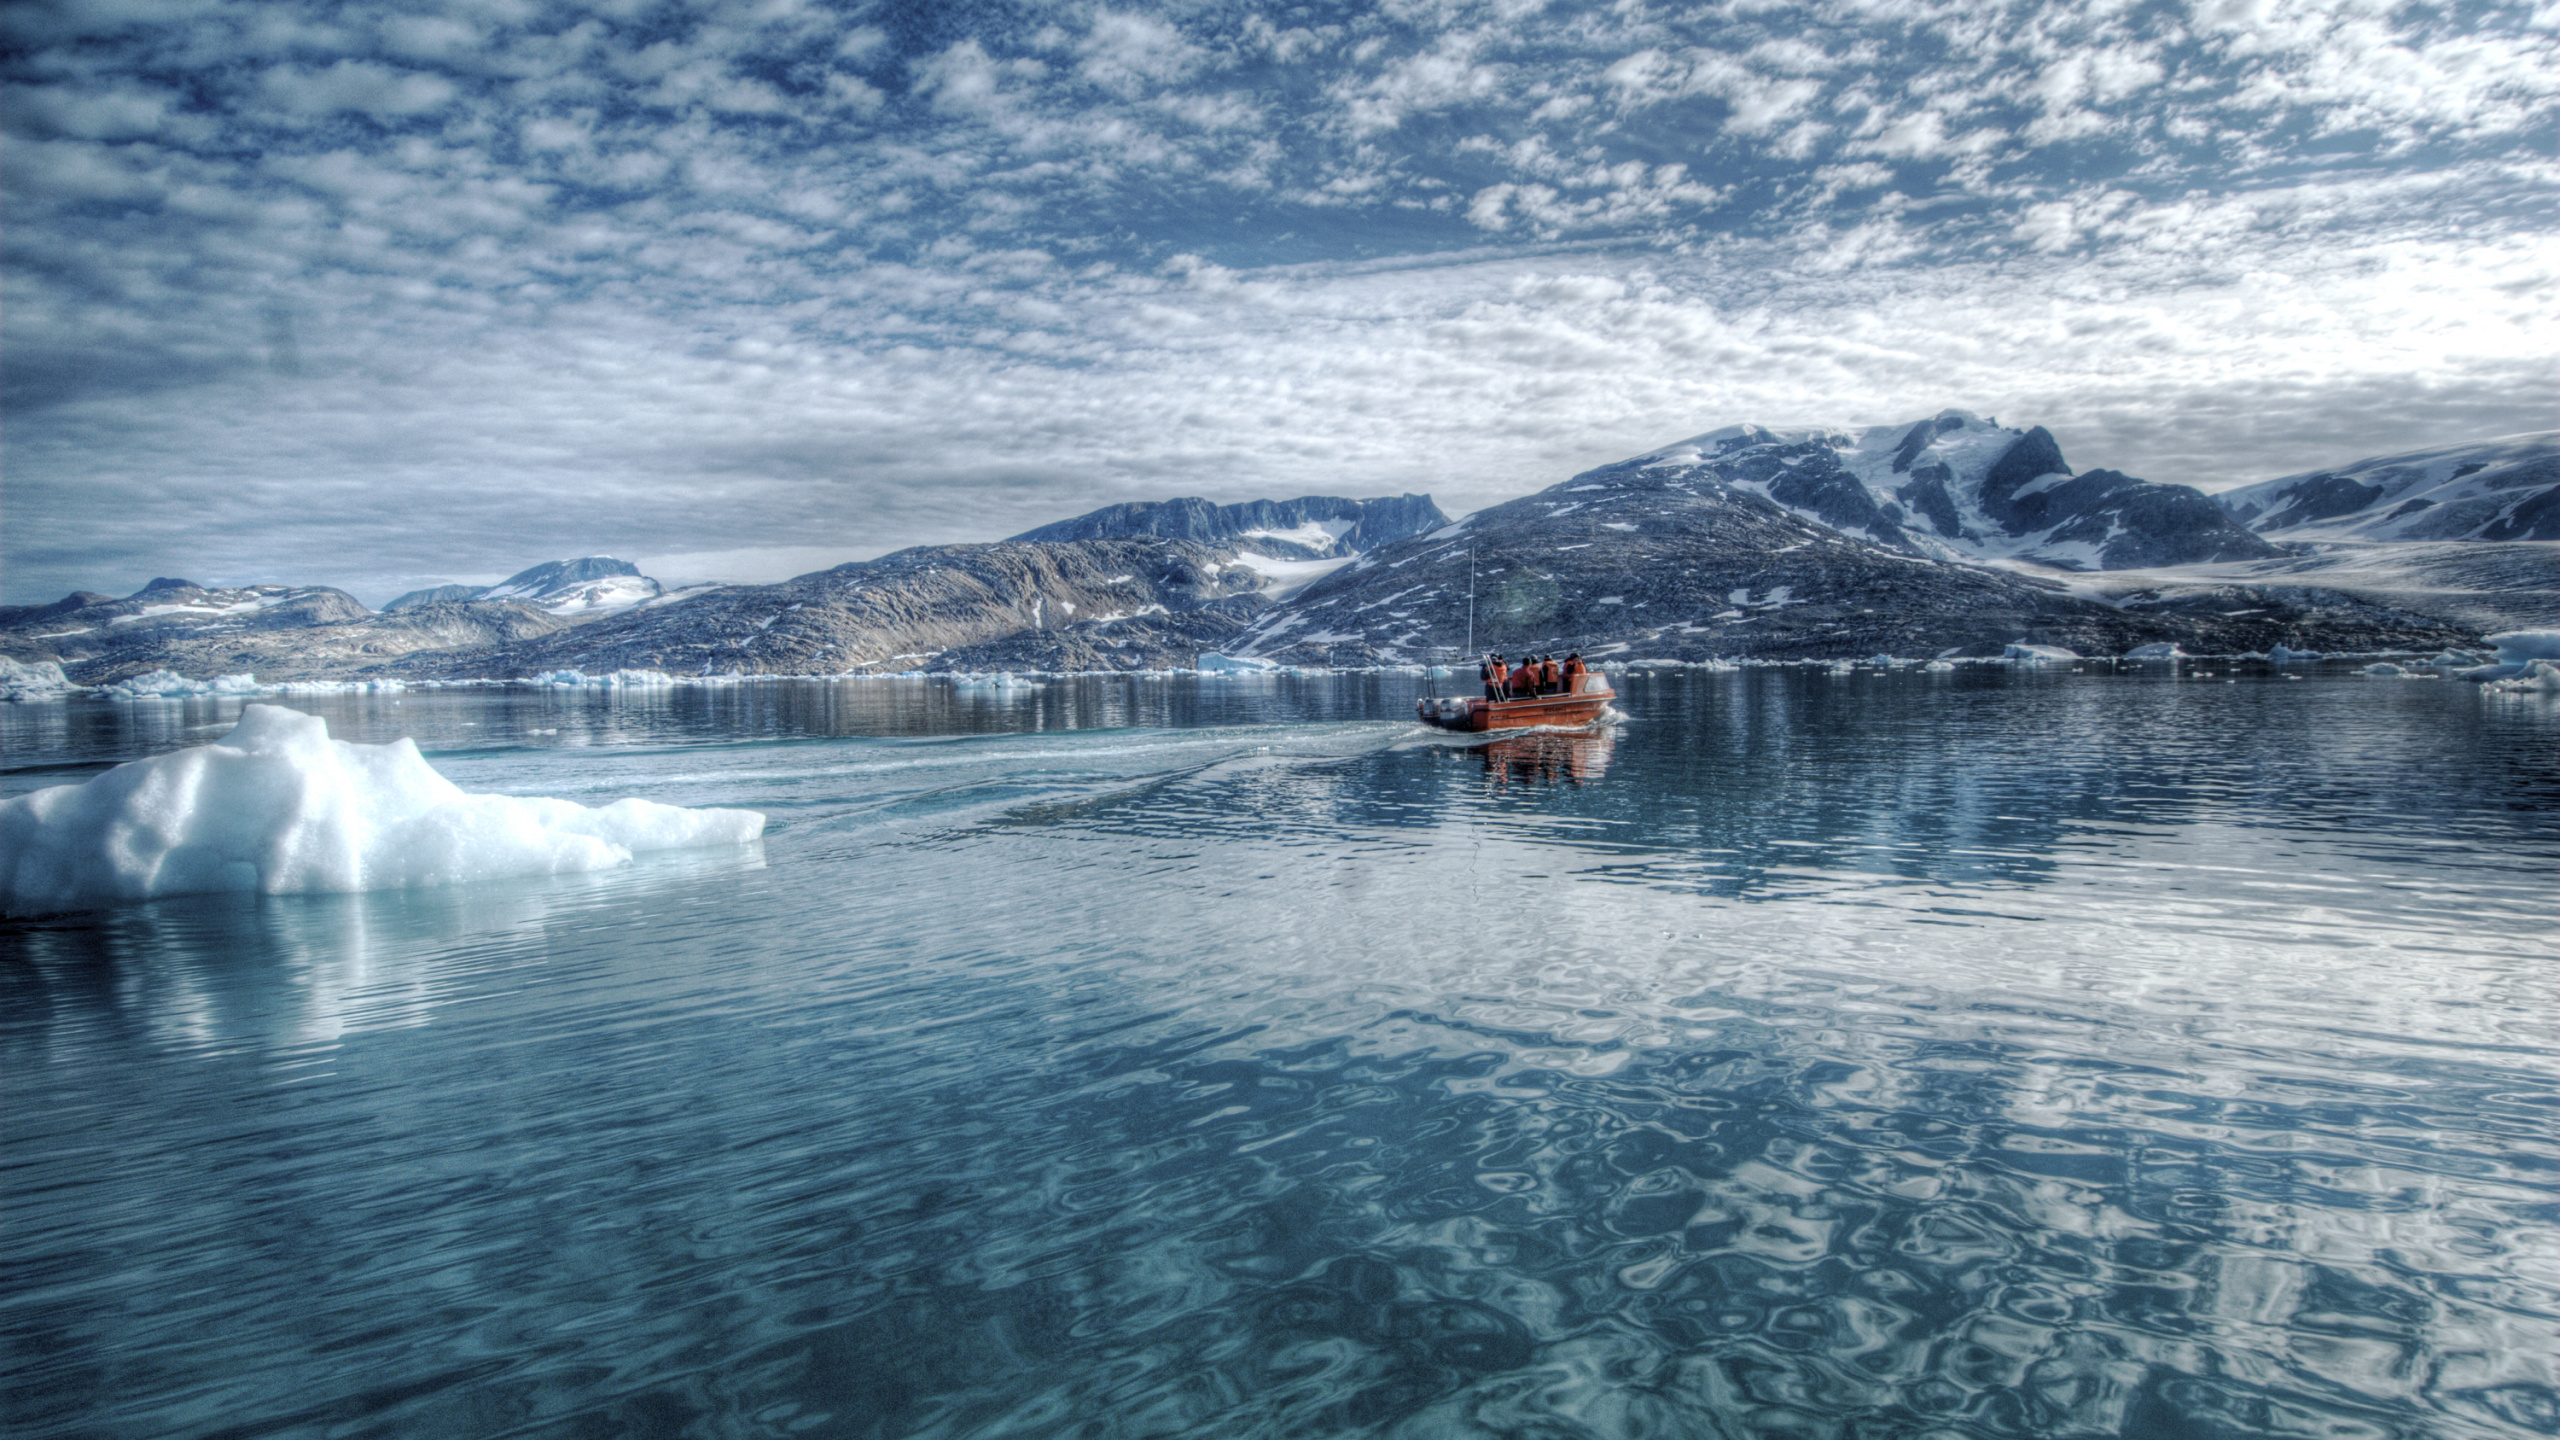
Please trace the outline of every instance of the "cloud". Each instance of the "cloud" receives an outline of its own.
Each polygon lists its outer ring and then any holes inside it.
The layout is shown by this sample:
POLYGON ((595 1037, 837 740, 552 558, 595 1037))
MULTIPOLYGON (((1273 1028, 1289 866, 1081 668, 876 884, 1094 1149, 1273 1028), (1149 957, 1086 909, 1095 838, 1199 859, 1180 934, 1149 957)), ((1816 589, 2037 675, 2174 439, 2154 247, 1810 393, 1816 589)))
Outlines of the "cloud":
POLYGON ((354 60, 342 60, 319 70, 287 65, 270 68, 260 80, 260 93, 271 103, 298 115, 313 116, 339 112, 355 112, 388 120, 419 115, 447 106, 457 95, 456 85, 440 76, 354 60))
POLYGON ((1988 11, 1943 0, 1695 8, 1414 3, 1280 21, 1213 7, 1056 8, 1034 26, 872 8, 745 3, 579 15, 530 4, 116 3, 6 15, 8 232, 0 320, 11 434, 0 555, 11 600, 197 567, 201 578, 505 573, 551 553, 749 553, 774 537, 850 554, 1014 531, 1113 497, 1415 487, 1465 507, 1727 420, 1892 420, 1953 404, 2078 428, 2103 462, 2221 484, 2395 447, 2394 425, 2526 427, 2552 356, 2555 34, 2493 16, 2313 0, 2160 10, 2091 1, 1988 11), (295 365, 273 363, 275 314, 290 315, 295 365), (2397 374, 2426 408, 2373 406, 2397 374))

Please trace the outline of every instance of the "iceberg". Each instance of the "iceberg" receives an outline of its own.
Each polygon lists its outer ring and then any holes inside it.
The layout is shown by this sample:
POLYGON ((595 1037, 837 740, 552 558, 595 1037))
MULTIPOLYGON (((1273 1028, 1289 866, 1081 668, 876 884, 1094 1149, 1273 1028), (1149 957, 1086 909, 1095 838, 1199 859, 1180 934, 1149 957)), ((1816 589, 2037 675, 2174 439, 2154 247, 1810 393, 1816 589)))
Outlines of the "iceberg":
MULTIPOLYGON (((2489 664, 2462 671, 2458 678, 2478 682, 2502 681, 2527 676, 2537 661, 2560 662, 2560 630, 2518 630, 2489 635, 2485 639, 2496 649, 2495 659, 2489 664)), ((2447 651, 2446 658, 2455 653, 2447 651)))
POLYGON ((2155 642, 2138 646, 2126 652, 2123 658, 2133 660, 2170 660, 2190 658, 2175 642, 2155 642))
POLYGON ((213 694, 238 695, 259 693, 262 689, 253 674, 245 673, 219 676, 207 681, 198 681, 166 669, 158 669, 144 675, 132 677, 100 687, 100 693, 111 699, 126 700, 159 697, 181 697, 213 694))
POLYGON ((2267 652, 2266 659, 2272 665, 2281 666, 2294 663, 2316 662, 2324 657, 2320 652, 2294 650, 2279 642, 2267 652))
POLYGON ((1198 656, 1195 668, 1202 673, 1249 674, 1268 673, 1280 668, 1273 662, 1246 657, 1233 657, 1213 652, 1203 652, 1198 656))
POLYGON ((588 675, 581 670, 572 668, 544 672, 535 679, 535 684, 556 688, 655 689, 675 687, 678 683, 677 678, 660 671, 645 669, 621 669, 602 675, 588 675))
POLYGON ((2364 666, 2361 673, 2368 676, 2379 678, 2405 677, 2408 672, 2401 666, 2388 662, 2378 662, 2364 666))
POLYGON ((22 915, 204 892, 345 892, 445 885, 505 877, 591 871, 628 863, 635 852, 754 841, 766 819, 748 810, 682 808, 628 798, 594 810, 566 800, 467 793, 431 768, 408 738, 377 746, 332 740, 322 719, 271 704, 249 704, 235 727, 220 741, 118 766, 83 784, 50 787, 0 802, 0 913, 22 915))
POLYGON ((2020 643, 2006 645, 2002 659, 2009 661, 2031 663, 2059 663, 2073 661, 2082 658, 2074 651, 2061 647, 2020 643))
POLYGON ((2490 681, 2485 688, 2494 691, 2514 693, 2560 694, 2560 666, 2549 660, 2536 658, 2528 662, 2524 671, 2513 677, 2490 681))
POLYGON ((59 698, 86 688, 68 680, 59 661, 24 663, 0 656, 0 701, 18 701, 59 698))

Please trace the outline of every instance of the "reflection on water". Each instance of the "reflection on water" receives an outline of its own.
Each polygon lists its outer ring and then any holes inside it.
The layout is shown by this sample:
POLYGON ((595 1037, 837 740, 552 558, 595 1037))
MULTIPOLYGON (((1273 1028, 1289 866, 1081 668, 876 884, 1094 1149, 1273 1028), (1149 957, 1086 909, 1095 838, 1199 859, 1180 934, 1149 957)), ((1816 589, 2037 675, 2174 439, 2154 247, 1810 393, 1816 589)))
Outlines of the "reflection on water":
POLYGON ((1570 731, 1540 730, 1493 740, 1479 747, 1487 773, 1497 788, 1564 783, 1579 784, 1600 779, 1606 772, 1616 741, 1615 724, 1597 724, 1570 731))
MULTIPOLYGON (((1760 673, 1629 680, 1622 728, 1458 741, 1403 723, 1411 699, 1380 680, 1066 684, 979 700, 888 686, 611 699, 485 696, 330 711, 339 733, 375 740, 410 722, 468 788, 754 806, 776 817, 761 851, 648 858, 628 871, 399 894, 184 899, 0 931, 0 1073, 7 1087, 0 1313, 12 1428, 31 1435, 1124 1435, 2525 1436, 2557 1429, 2550 876, 2560 832, 2553 708, 2429 684, 2212 685, 2075 675, 1827 677, 1760 673)), ((0 720, 18 790, 222 722, 175 707, 0 720)))

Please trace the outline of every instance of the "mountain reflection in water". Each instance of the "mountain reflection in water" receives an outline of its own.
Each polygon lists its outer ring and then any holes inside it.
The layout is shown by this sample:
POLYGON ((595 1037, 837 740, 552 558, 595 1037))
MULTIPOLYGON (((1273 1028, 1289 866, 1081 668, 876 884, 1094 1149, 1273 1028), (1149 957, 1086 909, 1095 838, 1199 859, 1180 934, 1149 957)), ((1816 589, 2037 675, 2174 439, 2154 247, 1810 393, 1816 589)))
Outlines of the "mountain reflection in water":
MULTIPOLYGON (((1 1342, 12 1432, 31 1436, 1292 1435, 2019 1437, 2532 1436, 2559 1428, 2552 887, 2560 840, 2560 721, 2550 700, 2340 674, 2247 683, 1982 669, 1948 675, 1686 674, 1623 681, 1624 726, 1456 740, 1409 723, 1414 684, 1382 676, 1063 682, 1015 693, 896 681, 619 695, 450 692, 309 704, 352 740, 410 734, 466 789, 749 806, 773 817, 762 846, 658 856, 606 874, 348 897, 202 897, 0 927, 1 1342)), ((221 733, 236 705, 0 707, 10 794, 221 733)))

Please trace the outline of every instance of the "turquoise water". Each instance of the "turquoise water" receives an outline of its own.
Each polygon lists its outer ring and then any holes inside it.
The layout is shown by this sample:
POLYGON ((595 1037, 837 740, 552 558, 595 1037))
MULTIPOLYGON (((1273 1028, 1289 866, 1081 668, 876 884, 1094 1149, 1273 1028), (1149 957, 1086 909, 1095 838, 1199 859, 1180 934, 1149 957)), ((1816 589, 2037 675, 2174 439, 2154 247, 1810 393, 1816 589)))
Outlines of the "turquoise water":
MULTIPOLYGON (((2560 722, 2550 702, 2443 683, 1974 669, 1950 675, 1683 674, 1623 681, 1623 725, 1486 744, 1416 731, 1400 677, 1061 682, 1023 693, 894 681, 625 695, 457 691, 301 702, 349 740, 411 735, 467 789, 755 807, 773 818, 759 846, 656 856, 608 874, 386 895, 185 899, 0 927, 0 1354, 11 1431, 28 1436, 2523 1436, 2560 1430, 2560 1185, 2554 1146, 2560 722)), ((8 794, 223 733, 237 702, 0 706, 8 794)))

